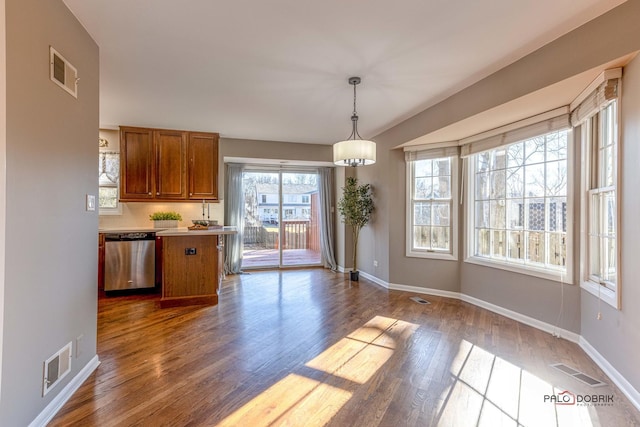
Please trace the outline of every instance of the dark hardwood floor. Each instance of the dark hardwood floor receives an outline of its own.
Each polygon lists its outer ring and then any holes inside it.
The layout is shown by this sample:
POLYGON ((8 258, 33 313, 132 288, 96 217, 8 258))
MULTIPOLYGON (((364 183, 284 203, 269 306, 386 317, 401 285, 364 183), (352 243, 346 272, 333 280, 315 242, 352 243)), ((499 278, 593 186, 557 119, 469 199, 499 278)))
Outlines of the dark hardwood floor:
POLYGON ((422 306, 408 299, 414 294, 384 289, 363 279, 358 283, 349 283, 347 276, 320 269, 299 270, 255 272, 225 279, 217 306, 159 309, 156 295, 99 298, 98 329, 98 352, 101 364, 52 421, 50 426, 260 426, 264 425, 403 426, 611 426, 640 425, 640 414, 577 345, 461 301, 421 295, 432 304, 422 306), (567 390, 577 395, 613 395, 613 402, 601 406, 557 405, 545 401, 545 396, 567 390), (606 383, 594 389, 549 366, 560 361, 606 383))

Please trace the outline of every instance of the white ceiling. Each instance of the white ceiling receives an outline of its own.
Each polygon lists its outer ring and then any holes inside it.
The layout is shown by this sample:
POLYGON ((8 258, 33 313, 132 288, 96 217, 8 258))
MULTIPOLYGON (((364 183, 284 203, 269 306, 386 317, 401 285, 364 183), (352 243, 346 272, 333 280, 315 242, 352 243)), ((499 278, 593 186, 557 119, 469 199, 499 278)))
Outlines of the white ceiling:
POLYGON ((130 125, 220 132, 223 137, 330 144, 349 136, 353 91, 346 78, 355 75, 363 78, 358 90, 359 130, 364 138, 376 135, 492 73, 625 1, 621 0, 395 0, 328 0, 318 1, 282 0, 259 1, 237 0, 153 0, 63 0, 100 46, 100 126, 106 128, 130 125))

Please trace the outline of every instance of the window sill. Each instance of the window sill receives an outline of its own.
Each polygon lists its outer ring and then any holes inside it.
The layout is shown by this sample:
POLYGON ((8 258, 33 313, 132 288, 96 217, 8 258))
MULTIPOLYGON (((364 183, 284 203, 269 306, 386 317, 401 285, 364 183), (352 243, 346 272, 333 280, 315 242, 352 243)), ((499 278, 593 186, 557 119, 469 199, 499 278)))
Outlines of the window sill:
POLYGON ((451 253, 438 252, 418 251, 409 251, 409 249, 406 253, 406 257, 413 258, 434 259, 441 260, 458 261, 458 256, 451 253))
POLYGON ((466 258, 464 262, 477 265, 504 270, 525 275, 532 276, 556 282, 561 282, 565 284, 573 284, 572 278, 569 274, 554 270, 514 264, 474 256, 466 258))
POLYGON ((597 298, 618 310, 620 309, 616 292, 603 286, 591 281, 582 281, 581 286, 582 289, 588 292, 597 298))

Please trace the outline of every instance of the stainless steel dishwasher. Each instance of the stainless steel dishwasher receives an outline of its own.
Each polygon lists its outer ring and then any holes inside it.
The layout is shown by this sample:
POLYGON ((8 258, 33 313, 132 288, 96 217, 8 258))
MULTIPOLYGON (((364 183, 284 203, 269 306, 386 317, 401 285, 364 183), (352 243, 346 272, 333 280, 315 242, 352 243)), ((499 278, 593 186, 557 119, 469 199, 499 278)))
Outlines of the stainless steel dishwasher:
POLYGON ((129 232, 125 233, 105 233, 105 254, 104 287, 105 291, 145 288, 151 288, 155 286, 155 232, 129 232))

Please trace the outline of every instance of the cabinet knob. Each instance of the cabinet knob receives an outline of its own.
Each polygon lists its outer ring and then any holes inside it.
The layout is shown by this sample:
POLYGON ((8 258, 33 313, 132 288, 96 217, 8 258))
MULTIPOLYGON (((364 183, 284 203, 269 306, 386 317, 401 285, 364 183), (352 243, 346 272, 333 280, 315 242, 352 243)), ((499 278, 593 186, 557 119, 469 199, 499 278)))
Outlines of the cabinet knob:
POLYGON ((157 191, 156 195, 160 195, 159 191, 158 193, 157 191))
POLYGON ((192 194, 194 193, 189 193, 190 196, 194 195, 192 194))
POLYGON ((147 194, 151 196, 153 194, 150 192, 147 194))

